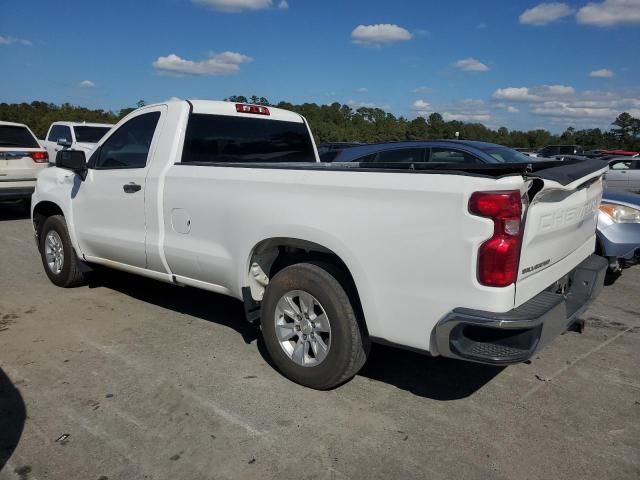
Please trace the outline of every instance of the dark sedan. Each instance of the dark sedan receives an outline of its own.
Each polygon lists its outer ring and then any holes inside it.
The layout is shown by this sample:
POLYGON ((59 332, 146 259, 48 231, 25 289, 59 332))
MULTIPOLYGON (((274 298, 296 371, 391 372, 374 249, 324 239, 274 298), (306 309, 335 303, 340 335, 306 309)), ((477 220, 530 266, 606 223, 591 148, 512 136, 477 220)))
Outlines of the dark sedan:
POLYGON ((477 141, 459 140, 427 140, 423 141, 397 142, 363 145, 339 151, 333 162, 386 163, 421 163, 425 162, 438 163, 474 163, 481 164, 512 163, 530 163, 536 159, 501 145, 477 141))

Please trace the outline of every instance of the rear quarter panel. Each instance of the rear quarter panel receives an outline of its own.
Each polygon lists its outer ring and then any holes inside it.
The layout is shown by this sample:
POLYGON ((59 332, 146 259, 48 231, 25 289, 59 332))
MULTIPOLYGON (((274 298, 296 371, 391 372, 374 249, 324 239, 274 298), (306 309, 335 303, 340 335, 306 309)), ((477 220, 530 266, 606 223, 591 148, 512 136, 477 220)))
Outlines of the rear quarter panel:
POLYGON ((370 334, 392 342, 422 349, 429 349, 431 329, 451 308, 464 307, 505 312, 514 306, 514 287, 489 288, 479 285, 476 279, 476 248, 493 233, 493 224, 490 220, 473 216, 466 211, 470 193, 480 190, 522 189, 524 182, 520 176, 506 177, 499 180, 458 175, 317 171, 182 165, 172 165, 167 174, 164 187, 164 249, 171 272, 225 287, 240 299, 242 287, 247 285, 249 256, 256 244, 268 238, 289 237, 315 242, 333 251, 345 262, 356 282, 370 334), (178 233, 173 225, 176 216, 190 219, 189 233, 178 233))

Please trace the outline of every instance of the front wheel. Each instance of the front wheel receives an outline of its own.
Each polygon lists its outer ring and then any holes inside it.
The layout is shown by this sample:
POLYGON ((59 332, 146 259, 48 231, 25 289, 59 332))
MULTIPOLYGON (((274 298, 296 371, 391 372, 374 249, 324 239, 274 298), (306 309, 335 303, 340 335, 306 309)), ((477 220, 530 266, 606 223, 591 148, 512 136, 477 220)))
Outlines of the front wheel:
POLYGON ((83 284, 86 280, 85 273, 82 272, 80 267, 81 263, 77 257, 70 240, 66 223, 64 217, 60 215, 54 215, 46 219, 42 228, 39 239, 40 252, 45 272, 51 281, 56 285, 62 287, 71 287, 83 284))
POLYGON ((329 265, 323 266, 306 263, 301 263, 284 268, 271 279, 263 299, 261 325, 266 348, 278 369, 287 377, 297 383, 311 388, 325 390, 341 384, 355 375, 366 362, 368 340, 364 329, 358 319, 350 298, 339 280, 340 272, 329 265))

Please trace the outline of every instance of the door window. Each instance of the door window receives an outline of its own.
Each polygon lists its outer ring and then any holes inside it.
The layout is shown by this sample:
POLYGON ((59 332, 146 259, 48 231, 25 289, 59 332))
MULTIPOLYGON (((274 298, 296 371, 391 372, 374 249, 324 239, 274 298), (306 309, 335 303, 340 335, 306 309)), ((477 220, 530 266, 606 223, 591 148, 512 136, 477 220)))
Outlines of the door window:
POLYGON ((576 151, 575 147, 571 146, 563 146, 558 148, 558 154, 563 155, 572 155, 576 153, 576 151))
POLYGON ((615 170, 627 170, 631 168, 631 166, 632 162, 623 160, 618 162, 613 163, 610 165, 610 169, 615 170))
POLYGON ((378 153, 375 158, 375 163, 415 163, 424 161, 424 148, 405 148, 403 149, 399 149, 383 151, 378 153))
POLYGON ((96 169, 122 169, 145 168, 151 144, 160 116, 160 112, 151 112, 134 117, 121 126, 102 144, 95 160, 92 156, 96 169))
POLYGON ((68 126, 60 125, 53 125, 47 139, 47 140, 56 143, 61 139, 71 142, 72 140, 71 131, 68 126))
POLYGON ((462 151, 448 148, 432 148, 431 151, 430 162, 449 163, 479 163, 477 158, 472 155, 462 151))

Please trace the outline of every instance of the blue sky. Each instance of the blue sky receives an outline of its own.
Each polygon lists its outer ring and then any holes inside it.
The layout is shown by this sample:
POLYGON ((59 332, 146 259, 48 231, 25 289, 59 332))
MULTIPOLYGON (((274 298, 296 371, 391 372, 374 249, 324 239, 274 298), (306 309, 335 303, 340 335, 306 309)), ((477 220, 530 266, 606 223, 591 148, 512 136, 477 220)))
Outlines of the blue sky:
POLYGON ((0 0, 0 102, 16 102, 41 100, 115 110, 135 104, 140 98, 150 103, 172 97, 220 99, 233 94, 266 96, 271 101, 348 103, 355 107, 374 105, 409 118, 438 111, 447 118, 481 122, 493 127, 564 129, 568 124, 580 128, 596 126, 607 127, 618 112, 627 111, 640 117, 640 0, 609 0, 558 2, 475 0, 452 2, 405 0, 139 0, 101 2, 69 0, 63 2, 16 0, 0 0))

